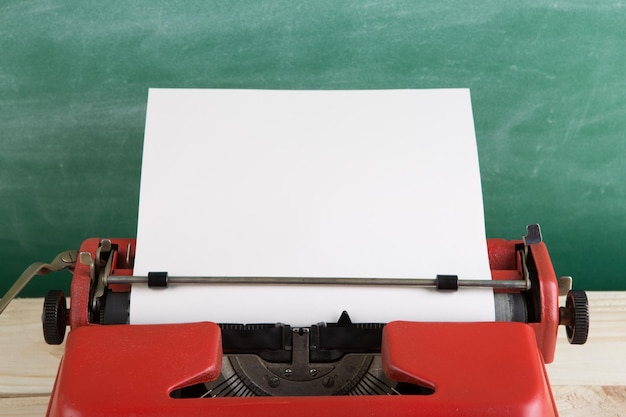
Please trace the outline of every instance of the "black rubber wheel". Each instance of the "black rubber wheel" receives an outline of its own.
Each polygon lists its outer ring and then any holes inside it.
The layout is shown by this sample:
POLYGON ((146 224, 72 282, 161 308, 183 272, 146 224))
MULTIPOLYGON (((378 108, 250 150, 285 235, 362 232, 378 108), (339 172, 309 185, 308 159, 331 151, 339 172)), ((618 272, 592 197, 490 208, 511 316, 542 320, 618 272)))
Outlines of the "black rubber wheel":
POLYGON ((585 291, 575 290, 570 290, 567 295, 565 308, 570 311, 571 316, 571 320, 570 324, 566 326, 567 337, 570 344, 576 344, 580 345, 584 344, 587 340, 589 328, 589 313, 588 300, 585 291))
POLYGON ((59 290, 52 290, 45 296, 42 317, 43 332, 46 343, 53 345, 58 345, 62 343, 64 339, 67 322, 67 312, 66 299, 63 291, 59 290))

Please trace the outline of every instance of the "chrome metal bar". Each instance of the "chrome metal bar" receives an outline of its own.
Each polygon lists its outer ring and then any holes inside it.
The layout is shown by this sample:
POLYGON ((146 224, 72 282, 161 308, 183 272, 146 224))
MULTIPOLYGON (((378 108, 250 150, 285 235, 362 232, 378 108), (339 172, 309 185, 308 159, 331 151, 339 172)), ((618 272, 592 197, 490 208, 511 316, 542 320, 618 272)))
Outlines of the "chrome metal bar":
MULTIPOLYGON (((251 285, 255 284, 272 285, 325 285, 348 286, 391 286, 414 287, 436 287, 437 279, 409 278, 357 278, 335 277, 227 277, 217 276, 203 277, 193 276, 185 277, 169 276, 167 284, 208 284, 251 285)), ((516 289, 523 290, 528 289, 526 281, 520 280, 458 280, 459 287, 476 287, 506 289, 516 289)), ((144 276, 122 276, 108 275, 106 279, 106 284, 147 284, 148 278, 144 276)))
POLYGON ((512 289, 525 290, 530 289, 529 285, 526 281, 520 280, 459 280, 459 287, 483 287, 498 289, 512 289))

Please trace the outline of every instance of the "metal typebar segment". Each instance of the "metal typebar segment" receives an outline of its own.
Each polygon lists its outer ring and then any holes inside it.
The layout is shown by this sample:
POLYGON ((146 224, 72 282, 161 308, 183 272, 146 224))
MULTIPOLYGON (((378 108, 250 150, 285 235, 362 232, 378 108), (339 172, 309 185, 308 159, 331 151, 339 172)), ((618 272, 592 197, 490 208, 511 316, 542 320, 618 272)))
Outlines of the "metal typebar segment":
MULTIPOLYGON (((321 285, 354 286, 391 286, 414 287, 437 287, 437 279, 413 278, 363 278, 329 277, 234 277, 212 276, 207 277, 191 276, 184 277, 170 276, 167 279, 168 284, 222 284, 251 285, 255 284, 274 285, 321 285)), ((476 280, 458 279, 458 287, 474 287, 527 290, 529 283, 523 280, 476 280)), ((106 284, 148 284, 148 277, 142 276, 122 276, 108 275, 106 279, 106 284)))

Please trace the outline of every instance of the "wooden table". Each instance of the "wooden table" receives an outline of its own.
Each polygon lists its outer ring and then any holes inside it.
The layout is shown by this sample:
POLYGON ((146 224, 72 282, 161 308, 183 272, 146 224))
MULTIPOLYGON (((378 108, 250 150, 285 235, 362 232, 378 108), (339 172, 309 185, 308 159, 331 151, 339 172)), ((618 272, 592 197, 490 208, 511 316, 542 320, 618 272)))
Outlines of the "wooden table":
MULTIPOLYGON (((555 361, 547 367, 559 411, 561 416, 602 417, 626 415, 626 292, 590 292, 591 328, 588 343, 583 346, 572 346, 567 343, 563 327, 560 331, 555 361)), ((43 300, 39 299, 20 299, 14 301, 0 317, 0 416, 44 416, 59 362, 63 352, 63 346, 49 346, 43 341, 40 318, 43 300)))

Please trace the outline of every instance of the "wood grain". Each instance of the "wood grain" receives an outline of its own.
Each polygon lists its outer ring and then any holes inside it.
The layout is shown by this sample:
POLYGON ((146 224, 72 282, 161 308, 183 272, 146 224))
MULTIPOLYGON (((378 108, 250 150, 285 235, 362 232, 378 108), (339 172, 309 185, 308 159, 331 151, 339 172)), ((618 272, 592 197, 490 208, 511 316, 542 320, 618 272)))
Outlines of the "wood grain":
MULTIPOLYGON (((568 344, 561 328, 559 336, 555 361, 547 366, 555 399, 561 416, 585 417, 626 415, 626 328, 623 324, 626 320, 626 292, 589 292, 591 316, 591 328, 588 343, 583 346, 573 346, 568 344)), ((0 412, 0 416, 44 416, 60 358, 63 353, 63 346, 49 346, 42 340, 40 319, 42 299, 20 299, 14 301, 0 317, 0 412)))
POLYGON ((33 416, 44 416, 46 412, 48 404, 48 396, 27 396, 23 397, 16 397, 0 398, 0 416, 4 417, 33 416))
POLYGON ((622 386, 559 386, 553 387, 553 391, 559 412, 561 417, 613 417, 624 416, 626 412, 626 387, 622 386))
POLYGON ((26 394, 35 395, 43 395, 51 392, 60 359, 63 353, 63 346, 50 346, 43 341, 41 318, 43 299, 19 299, 13 301, 0 317, 0 378, 0 397, 6 397, 10 394, 22 395, 26 394))
MULTIPOLYGON (((603 386, 626 385, 626 325, 626 292, 588 292, 590 307, 590 329, 588 341, 585 345, 571 345, 566 341, 565 330, 561 325, 559 333, 554 363, 546 365, 552 385, 596 385, 603 386)), ((564 305, 566 301, 562 298, 559 304, 564 305)))

